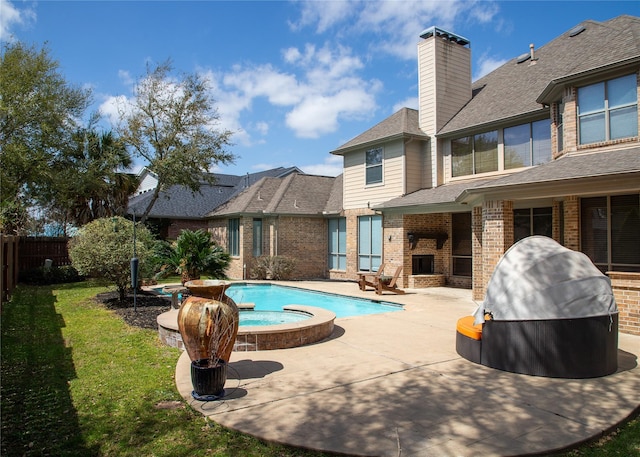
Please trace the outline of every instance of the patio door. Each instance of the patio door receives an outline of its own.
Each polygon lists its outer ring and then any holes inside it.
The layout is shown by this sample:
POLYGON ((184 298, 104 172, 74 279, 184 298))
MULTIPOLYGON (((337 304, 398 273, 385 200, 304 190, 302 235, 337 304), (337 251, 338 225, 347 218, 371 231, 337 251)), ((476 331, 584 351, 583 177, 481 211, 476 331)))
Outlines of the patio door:
POLYGON ((382 216, 376 215, 371 216, 360 216, 358 219, 358 271, 377 271, 382 261, 382 216))

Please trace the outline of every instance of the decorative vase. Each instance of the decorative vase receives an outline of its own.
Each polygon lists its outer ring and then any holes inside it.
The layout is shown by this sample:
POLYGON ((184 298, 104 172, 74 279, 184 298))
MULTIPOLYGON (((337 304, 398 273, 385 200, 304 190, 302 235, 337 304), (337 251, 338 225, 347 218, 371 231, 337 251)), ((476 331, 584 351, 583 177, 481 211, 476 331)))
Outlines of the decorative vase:
MULTIPOLYGON (((225 362, 224 376, 226 379, 226 370, 238 331, 239 319, 238 307, 232 299, 225 294, 226 289, 232 284, 228 281, 210 280, 196 280, 185 283, 191 294, 184 302, 180 308, 178 315, 178 328, 181 335, 185 349, 192 362, 192 382, 194 386, 194 393, 202 395, 217 395, 198 392, 193 376, 194 366, 200 368, 204 367, 215 368, 221 361, 225 362)), ((198 381, 198 385, 205 384, 209 381, 198 381)))

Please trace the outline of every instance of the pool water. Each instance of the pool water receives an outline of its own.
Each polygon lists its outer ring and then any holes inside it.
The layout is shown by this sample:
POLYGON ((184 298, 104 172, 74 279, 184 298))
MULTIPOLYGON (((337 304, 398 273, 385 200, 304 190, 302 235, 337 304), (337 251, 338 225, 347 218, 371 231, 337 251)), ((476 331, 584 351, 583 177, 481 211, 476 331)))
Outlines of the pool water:
POLYGON ((259 284, 233 283, 225 293, 237 303, 255 303, 255 311, 282 311, 284 306, 293 304, 320 307, 334 312, 337 318, 358 316, 398 311, 404 309, 399 305, 391 303, 312 291, 292 287, 269 284, 259 284))
POLYGON ((239 314, 239 326, 256 326, 275 325, 299 322, 310 318, 310 314, 288 311, 269 311, 241 310, 239 314))

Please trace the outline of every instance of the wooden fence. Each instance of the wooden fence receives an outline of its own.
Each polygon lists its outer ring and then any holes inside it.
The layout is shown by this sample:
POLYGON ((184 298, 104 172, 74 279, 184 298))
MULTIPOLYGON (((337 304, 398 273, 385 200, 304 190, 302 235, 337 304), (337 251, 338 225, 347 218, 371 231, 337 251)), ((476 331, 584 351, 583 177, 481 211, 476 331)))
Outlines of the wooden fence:
POLYGON ((0 234, 0 253, 2 272, 0 276, 0 303, 7 301, 10 297, 13 290, 17 284, 19 272, 44 266, 45 260, 50 259, 53 266, 59 266, 71 265, 67 247, 68 237, 27 237, 9 236, 0 234))
POLYGON ((15 236, 7 236, 0 234, 0 257, 1 263, 0 286, 0 303, 7 301, 9 299, 18 279, 18 253, 19 237, 15 236))
POLYGON ((52 260, 52 265, 58 267, 72 264, 68 254, 67 244, 69 239, 65 237, 21 237, 19 245, 19 261, 18 265, 19 271, 25 271, 44 266, 45 260, 49 259, 52 260))

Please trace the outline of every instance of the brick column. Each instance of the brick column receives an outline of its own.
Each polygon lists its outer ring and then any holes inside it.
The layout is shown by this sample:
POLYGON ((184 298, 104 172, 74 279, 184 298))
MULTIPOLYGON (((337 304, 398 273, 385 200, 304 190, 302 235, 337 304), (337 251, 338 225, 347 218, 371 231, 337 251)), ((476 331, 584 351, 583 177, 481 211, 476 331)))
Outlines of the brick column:
POLYGON ((564 109, 564 114, 563 118, 564 124, 564 147, 563 154, 577 150, 578 141, 577 134, 578 131, 577 124, 576 90, 572 88, 565 90, 564 99, 565 104, 564 109))
POLYGON ((612 287, 619 313, 619 331, 625 333, 636 335, 640 335, 640 273, 624 272, 613 272, 611 271, 606 273, 611 278, 612 287))
POLYGON ((403 231, 403 214, 385 214, 383 218, 383 253, 384 261, 392 266, 386 274, 394 274, 394 267, 402 265, 403 269, 399 278, 399 287, 407 287, 408 281, 408 277, 411 272, 411 264, 406 263, 405 249, 409 249, 403 231))
POLYGON ((579 198, 576 196, 566 196, 564 200, 564 244, 567 248, 578 251, 580 250, 580 242, 579 235, 580 231, 579 222, 579 198))
POLYGON ((483 281, 483 230, 482 207, 478 206, 473 208, 472 215, 472 296, 473 300, 482 301, 484 298, 485 289, 483 281))
POLYGON ((482 213, 483 224, 482 245, 482 286, 484 291, 499 260, 504 253, 513 243, 514 238, 513 223, 513 203, 510 201, 488 201, 483 204, 482 213))
POLYGON ((563 220, 564 216, 563 201, 553 201, 552 212, 552 237, 557 243, 563 244, 564 233, 563 232, 563 220))

